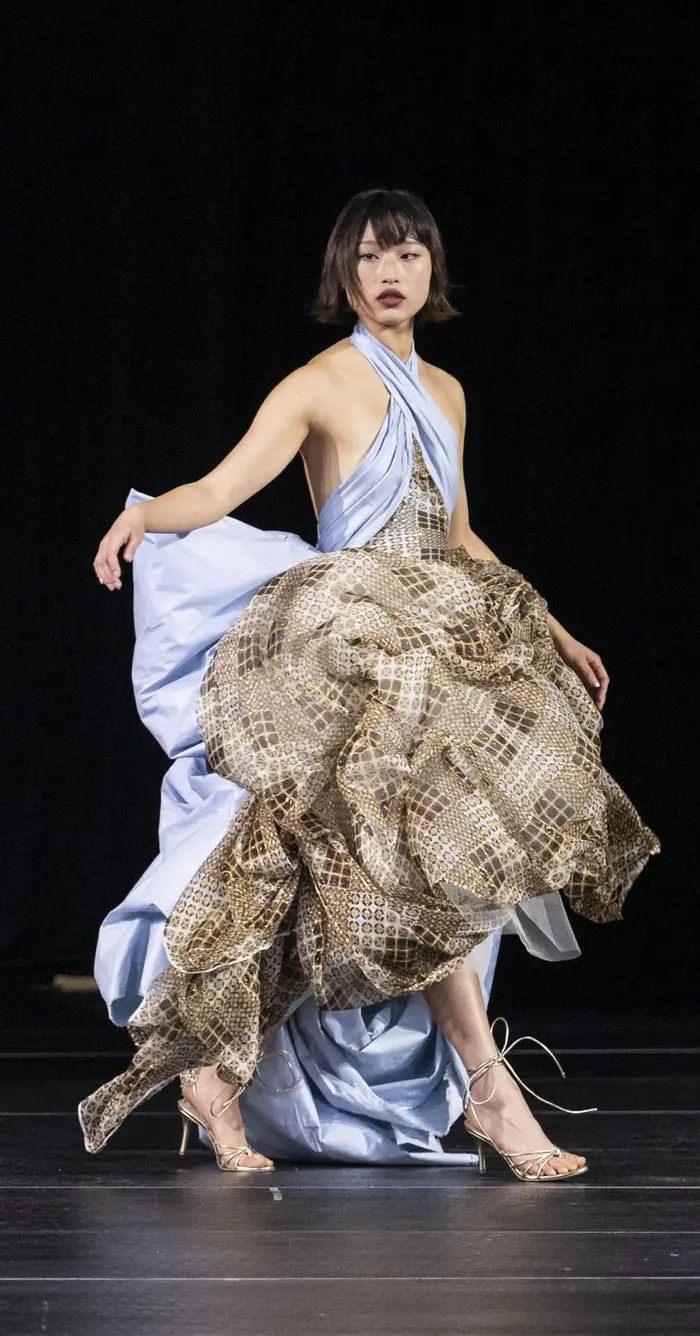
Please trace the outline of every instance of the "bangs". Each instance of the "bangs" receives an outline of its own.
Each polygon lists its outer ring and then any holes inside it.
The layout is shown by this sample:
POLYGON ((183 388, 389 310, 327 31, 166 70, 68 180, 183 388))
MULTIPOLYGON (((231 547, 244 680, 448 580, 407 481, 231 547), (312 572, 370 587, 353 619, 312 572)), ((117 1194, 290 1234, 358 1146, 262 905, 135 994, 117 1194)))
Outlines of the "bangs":
POLYGON ((381 192, 371 201, 363 212, 357 219, 357 242, 360 243, 367 223, 371 224, 374 235, 379 245, 384 249, 399 245, 411 237, 432 250, 434 238, 430 224, 432 220, 426 210, 421 210, 402 198, 397 198, 397 192, 381 192))

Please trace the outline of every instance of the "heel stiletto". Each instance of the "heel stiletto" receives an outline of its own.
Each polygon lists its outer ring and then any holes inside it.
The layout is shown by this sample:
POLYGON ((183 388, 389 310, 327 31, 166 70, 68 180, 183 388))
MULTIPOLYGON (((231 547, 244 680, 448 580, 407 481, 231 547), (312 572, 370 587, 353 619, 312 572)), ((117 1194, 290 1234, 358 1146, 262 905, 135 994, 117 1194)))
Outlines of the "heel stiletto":
POLYGON ((504 1041, 496 1056, 489 1058, 475 1068, 467 1070, 467 1090, 464 1103, 465 1127, 476 1143, 480 1175, 486 1172, 486 1146, 495 1151, 503 1158, 515 1176, 521 1181, 552 1182, 583 1174, 589 1169, 587 1165, 571 1168, 562 1173, 544 1174, 548 1161, 563 1155, 558 1145, 527 1152, 505 1152, 486 1133, 474 1106, 481 1106, 493 1098, 495 1087, 485 1099, 476 1100, 471 1092, 472 1085, 480 1078, 499 1064, 503 1064, 522 1088, 542 1103, 563 1112, 574 1114, 597 1112, 596 1108, 573 1110, 565 1108, 538 1095, 526 1085, 514 1070, 506 1055, 524 1040, 529 1040, 549 1054, 564 1077, 565 1073, 560 1062, 547 1046, 532 1036, 522 1036, 509 1044, 509 1026, 504 1017, 496 1017, 491 1026, 492 1035, 499 1021, 503 1023, 505 1030, 504 1041), (466 1122, 466 1116, 470 1106, 479 1130, 470 1127, 466 1122), (529 1171, 536 1166, 536 1172, 529 1171))
POLYGON ((181 1143, 178 1154, 183 1157, 187 1152, 190 1128, 192 1124, 188 1118, 181 1111, 182 1133, 181 1143))
MULTIPOLYGON (((178 1154, 183 1157, 187 1152, 190 1129, 192 1125, 202 1128, 207 1134, 213 1146, 218 1166, 222 1170, 233 1172, 267 1172, 274 1169, 275 1165, 253 1166, 240 1164, 241 1157, 252 1156, 257 1152, 246 1143, 237 1147, 230 1147, 220 1144, 215 1137, 211 1127, 203 1117, 184 1098, 179 1100, 177 1105, 182 1121, 182 1137, 178 1154)), ((235 1095, 224 1103, 218 1114, 213 1111, 214 1100, 210 1107, 210 1114, 212 1118, 220 1117, 239 1096, 235 1095)), ((190 1083, 196 1098, 196 1079, 190 1083)))

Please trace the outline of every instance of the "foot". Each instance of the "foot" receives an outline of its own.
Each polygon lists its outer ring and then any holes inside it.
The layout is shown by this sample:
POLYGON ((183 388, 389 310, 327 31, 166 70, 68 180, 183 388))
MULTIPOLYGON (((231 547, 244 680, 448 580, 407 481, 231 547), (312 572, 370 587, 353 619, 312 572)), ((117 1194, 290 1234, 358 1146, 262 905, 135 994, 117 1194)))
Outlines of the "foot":
MULTIPOLYGON (((222 1149, 243 1147, 246 1143, 246 1137, 237 1099, 221 1113, 222 1105, 231 1098, 234 1088, 224 1083, 217 1077, 215 1066, 201 1068, 196 1078, 196 1086, 182 1083, 183 1097, 212 1129, 213 1134, 222 1149), (211 1115, 212 1103, 216 1117, 211 1115)), ((272 1161, 257 1151, 249 1156, 242 1157, 240 1162, 250 1169, 274 1167, 272 1161)))
MULTIPOLYGON (((503 1064, 499 1064, 475 1081, 472 1092, 475 1104, 468 1103, 465 1119, 466 1129, 485 1132, 500 1150, 517 1156, 519 1152, 543 1151, 553 1147, 552 1141, 544 1132, 529 1108, 517 1084, 503 1064), (490 1095, 493 1089, 494 1095, 484 1105, 476 1103, 490 1095)), ((587 1164, 584 1156, 562 1151, 562 1155, 549 1158, 540 1177, 569 1173, 587 1164)), ((515 1160, 516 1165, 534 1178, 537 1174, 541 1160, 534 1158, 531 1164, 524 1158, 515 1160)))

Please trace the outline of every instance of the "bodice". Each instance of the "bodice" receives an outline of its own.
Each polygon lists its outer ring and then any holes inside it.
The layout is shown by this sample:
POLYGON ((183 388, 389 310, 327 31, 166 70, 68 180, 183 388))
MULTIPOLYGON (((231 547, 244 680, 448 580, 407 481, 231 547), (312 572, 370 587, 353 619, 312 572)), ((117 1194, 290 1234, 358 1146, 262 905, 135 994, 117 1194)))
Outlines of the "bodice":
POLYGON ((441 559, 446 552, 449 518, 443 498, 428 469, 417 437, 412 435, 412 464, 409 485, 396 509, 374 537, 362 545, 364 550, 375 550, 401 554, 411 559, 441 559))

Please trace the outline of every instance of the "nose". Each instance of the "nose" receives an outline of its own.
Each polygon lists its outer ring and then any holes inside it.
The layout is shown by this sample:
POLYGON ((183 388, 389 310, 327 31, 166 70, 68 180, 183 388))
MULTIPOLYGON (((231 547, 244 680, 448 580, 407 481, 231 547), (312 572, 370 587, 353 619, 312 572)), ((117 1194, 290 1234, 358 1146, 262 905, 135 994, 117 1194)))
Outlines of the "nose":
POLYGON ((382 256, 380 260, 379 278, 382 286, 390 286, 397 283, 397 274, 398 266, 396 262, 396 257, 391 253, 388 255, 382 256))

